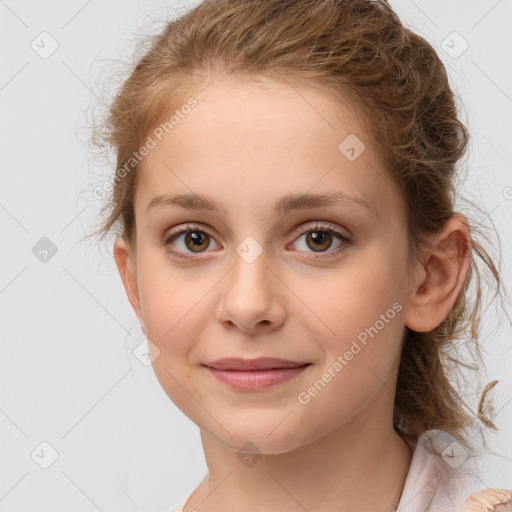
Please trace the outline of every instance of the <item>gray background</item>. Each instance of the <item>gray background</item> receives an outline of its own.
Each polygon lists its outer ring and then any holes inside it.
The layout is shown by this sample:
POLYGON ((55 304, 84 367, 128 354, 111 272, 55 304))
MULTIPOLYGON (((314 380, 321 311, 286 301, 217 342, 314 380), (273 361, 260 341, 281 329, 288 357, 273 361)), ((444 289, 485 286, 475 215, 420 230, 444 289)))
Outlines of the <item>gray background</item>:
MULTIPOLYGON (((0 268, 0 314, 2 331, 0 366, 0 511, 76 512, 144 510, 148 512, 168 510, 190 492, 207 473, 198 430, 167 398, 150 367, 143 365, 131 352, 144 338, 122 287, 109 247, 82 241, 99 206, 91 190, 111 168, 87 150, 87 126, 92 104, 102 102, 113 82, 104 79, 128 67, 133 48, 140 43, 140 35, 155 33, 162 27, 162 21, 182 11, 183 3, 156 1, 46 1, 0 0, 0 35, 3 48, 0 57, 1 161, 0 216, 1 235, 0 268), (50 245, 57 248, 56 254, 49 252, 45 263, 36 254, 50 245), (46 470, 40 466, 51 462, 52 449, 59 457, 46 470), (49 56, 45 55, 55 44, 59 47, 49 56)), ((467 172, 464 193, 484 206, 491 217, 476 215, 485 224, 492 220, 501 236, 503 262, 511 261, 512 176, 510 170, 511 155, 512 73, 510 63, 512 4, 511 0, 432 1, 391 0, 392 5, 406 23, 429 40, 445 62, 454 87, 464 105, 463 116, 473 137, 463 165, 467 172), (461 47, 454 30, 470 45, 460 57, 453 54, 461 47), (444 50, 451 44, 451 55, 444 50)), ((512 365, 511 325, 493 306, 484 319, 482 333, 489 376, 503 381, 496 396, 497 423, 502 432, 490 438, 492 450, 510 457, 512 453, 512 387, 507 372, 512 365)), ((492 457, 482 486, 512 486, 512 467, 506 458, 492 457)), ((503 266, 503 281, 510 283, 510 267, 503 266)))

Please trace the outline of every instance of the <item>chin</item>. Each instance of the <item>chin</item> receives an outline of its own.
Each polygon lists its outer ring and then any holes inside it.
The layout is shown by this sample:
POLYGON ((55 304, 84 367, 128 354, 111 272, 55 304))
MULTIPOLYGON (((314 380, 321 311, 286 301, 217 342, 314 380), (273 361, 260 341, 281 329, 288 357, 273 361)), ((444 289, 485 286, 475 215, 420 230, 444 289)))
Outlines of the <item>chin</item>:
POLYGON ((225 427, 231 435, 227 434, 225 430, 214 426, 214 432, 210 429, 205 429, 211 437, 224 446, 234 451, 239 452, 256 454, 279 454, 286 453, 298 448, 307 442, 297 436, 297 431, 289 430, 291 426, 290 424, 286 430, 280 426, 276 427, 277 424, 273 420, 266 429, 265 423, 261 421, 258 425, 242 426, 225 425, 225 427))

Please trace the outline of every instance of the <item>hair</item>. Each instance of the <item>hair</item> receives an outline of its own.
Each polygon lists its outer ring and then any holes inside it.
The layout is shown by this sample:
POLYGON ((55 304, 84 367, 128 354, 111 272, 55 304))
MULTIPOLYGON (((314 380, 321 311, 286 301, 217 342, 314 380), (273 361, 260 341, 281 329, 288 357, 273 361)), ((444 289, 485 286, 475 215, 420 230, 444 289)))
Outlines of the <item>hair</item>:
MULTIPOLYGON (((152 38, 150 47, 138 61, 112 102, 101 126, 101 140, 115 150, 118 170, 122 168, 144 144, 150 132, 176 108, 184 104, 192 91, 201 90, 220 75, 249 85, 261 79, 290 84, 303 83, 317 86, 334 97, 350 99, 350 103, 360 114, 386 168, 401 192, 406 204, 409 256, 414 259, 428 243, 429 235, 438 232, 455 213, 457 164, 465 152, 469 137, 468 130, 458 117, 456 102, 443 64, 433 47, 422 37, 405 27, 386 1, 358 0, 206 0, 166 25, 163 31, 152 38)), ((479 340, 482 294, 479 266, 483 264, 495 281, 497 295, 500 291, 500 275, 489 253, 477 240, 478 226, 468 221, 471 231, 471 265, 461 292, 445 320, 431 332, 416 332, 406 327, 402 346, 394 408, 394 429, 412 447, 422 433, 431 429, 446 430, 472 451, 472 443, 466 435, 467 428, 498 429, 488 415, 487 394, 498 382, 490 382, 483 390, 475 415, 455 387, 456 372, 464 368, 476 372, 483 364, 479 340), (469 357, 465 361, 459 353, 464 347, 469 357)), ((103 237, 113 229, 135 249, 134 195, 137 187, 138 165, 120 179, 114 178, 111 193, 101 212, 99 229, 91 234, 103 237)))

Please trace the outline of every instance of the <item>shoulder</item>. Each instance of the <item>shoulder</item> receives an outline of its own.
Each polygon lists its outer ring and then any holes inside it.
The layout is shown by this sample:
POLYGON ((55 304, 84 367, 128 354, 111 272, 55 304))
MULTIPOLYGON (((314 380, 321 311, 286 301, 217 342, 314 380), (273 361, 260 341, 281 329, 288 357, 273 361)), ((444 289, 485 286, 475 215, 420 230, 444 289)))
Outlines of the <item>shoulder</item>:
POLYGON ((461 508, 460 512, 486 512, 490 511, 503 512, 512 512, 512 494, 510 490, 506 489, 486 488, 473 492, 466 500, 461 508))
POLYGON ((448 433, 441 430, 432 430, 426 432, 419 438, 414 450, 411 464, 398 510, 402 512, 418 512, 426 510, 440 512, 486 512, 490 511, 503 512, 512 512, 512 508, 508 509, 497 503, 506 503, 510 498, 510 491, 502 489, 482 489, 482 472, 479 455, 471 454, 448 433), (500 508, 494 509, 495 504, 500 508))

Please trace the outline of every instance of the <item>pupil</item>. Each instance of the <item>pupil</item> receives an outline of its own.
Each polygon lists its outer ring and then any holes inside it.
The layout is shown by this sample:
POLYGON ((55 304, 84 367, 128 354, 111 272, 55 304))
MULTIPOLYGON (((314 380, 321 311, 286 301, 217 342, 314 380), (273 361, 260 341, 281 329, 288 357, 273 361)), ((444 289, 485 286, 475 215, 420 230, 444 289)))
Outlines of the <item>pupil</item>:
POLYGON ((321 244, 323 239, 325 235, 319 234, 321 235, 317 234, 320 232, 314 232, 313 234, 313 238, 315 242, 315 243, 319 243, 321 244))
POLYGON ((315 231, 311 232, 309 236, 310 236, 314 244, 316 249, 321 248, 326 248, 330 245, 329 241, 330 233, 323 231, 315 231), (326 240, 326 236, 327 238, 327 243, 326 240))
POLYGON ((188 239, 192 241, 192 246, 190 249, 197 252, 196 249, 201 249, 201 246, 205 244, 203 238, 203 237, 200 233, 196 232, 192 232, 188 234, 188 239))

